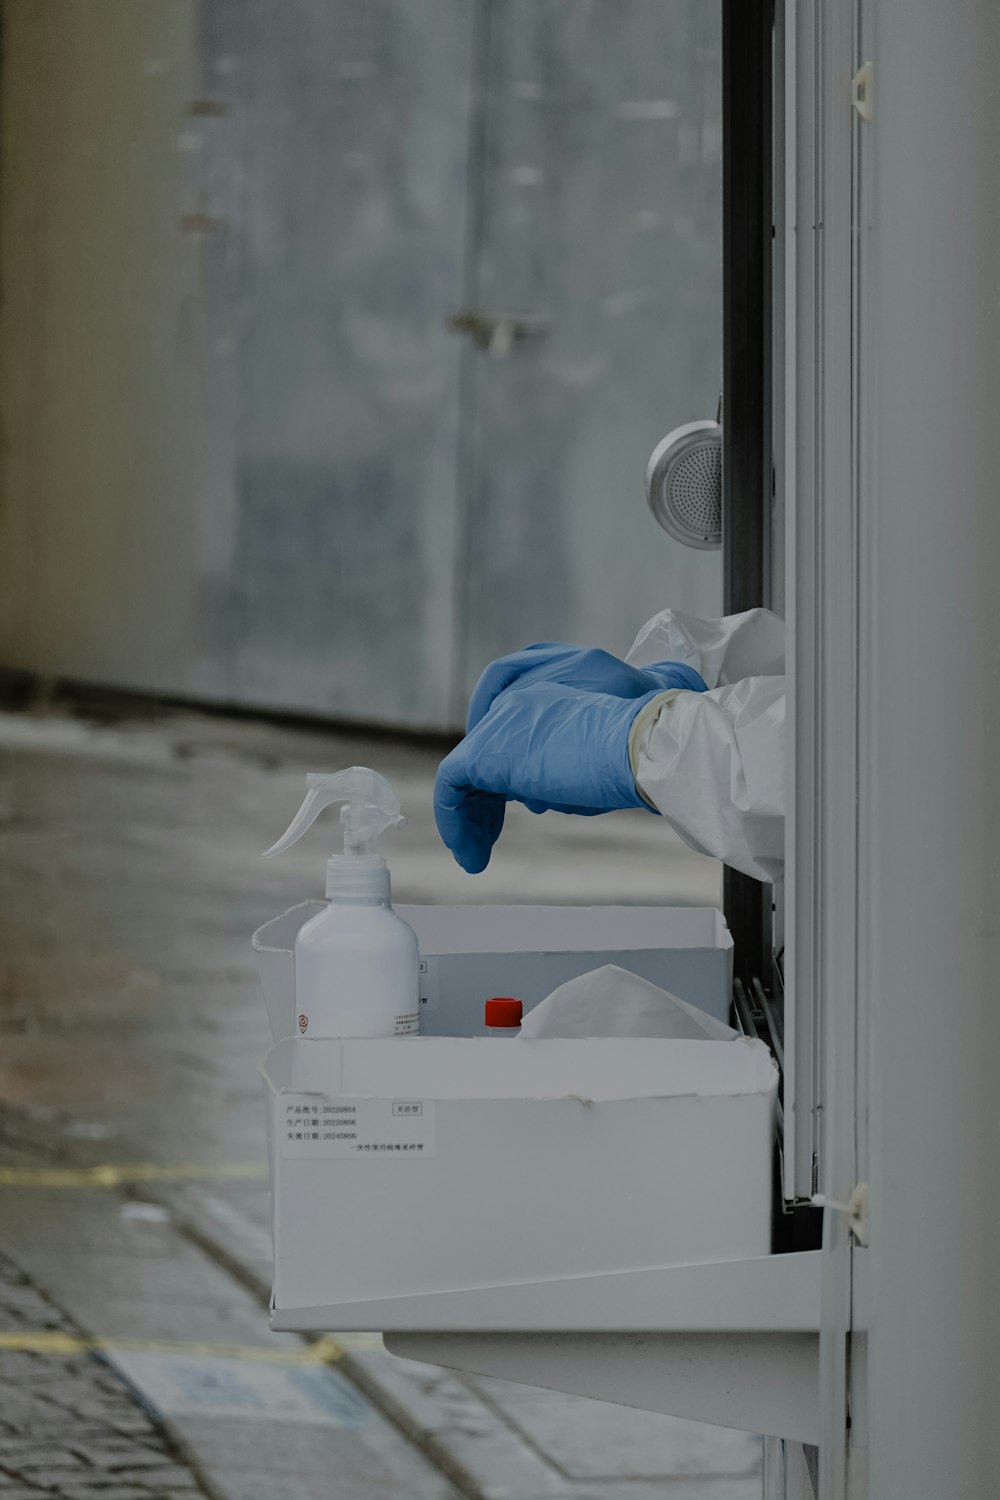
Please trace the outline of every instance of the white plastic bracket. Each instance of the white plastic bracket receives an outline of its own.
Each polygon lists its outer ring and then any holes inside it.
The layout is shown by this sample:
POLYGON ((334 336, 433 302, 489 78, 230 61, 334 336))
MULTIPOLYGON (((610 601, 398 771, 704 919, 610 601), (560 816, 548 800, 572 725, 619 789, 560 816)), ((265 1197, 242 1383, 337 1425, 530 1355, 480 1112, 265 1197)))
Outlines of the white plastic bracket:
POLYGON ((851 96, 852 106, 865 123, 871 123, 874 112, 874 80, 873 65, 871 61, 866 61, 859 69, 851 81, 851 96))
POLYGON ((867 1182, 856 1185, 846 1205, 822 1194, 815 1194, 811 1200, 813 1206, 845 1214, 848 1218, 848 1229, 859 1245, 865 1247, 869 1246, 869 1191, 867 1182))

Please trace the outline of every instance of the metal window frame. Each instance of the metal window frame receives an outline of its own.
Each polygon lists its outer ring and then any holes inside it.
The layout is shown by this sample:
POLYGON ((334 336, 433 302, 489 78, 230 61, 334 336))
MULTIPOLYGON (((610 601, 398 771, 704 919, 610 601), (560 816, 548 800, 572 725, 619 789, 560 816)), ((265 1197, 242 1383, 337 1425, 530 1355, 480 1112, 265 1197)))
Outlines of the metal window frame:
MULTIPOLYGON (((770 0, 723 0, 724 241, 723 524, 724 605, 727 613, 770 603, 772 502, 785 508, 785 600, 789 634, 789 804, 786 836, 783 1193, 786 1202, 805 1202, 823 1185, 824 1121, 831 1069, 836 1067, 838 1109, 853 1116, 855 1089, 844 1077, 854 1057, 858 913, 858 657, 856 135, 849 90, 858 44, 858 9, 824 0, 779 0, 776 16, 770 0)), ((736 978, 770 985, 770 906, 764 886, 727 870, 724 906, 736 947, 736 978)))
POLYGON ((858 921, 858 547, 856 449, 855 218, 855 142, 849 91, 856 45, 854 8, 814 0, 788 6, 795 37, 789 46, 789 162, 784 270, 785 324, 793 373, 786 386, 787 483, 795 489, 787 520, 789 660, 789 804, 787 842, 786 1054, 784 1194, 800 1201, 828 1184, 824 1169, 831 1099, 853 1130, 858 921))
MULTIPOLYGON (((723 379, 722 416, 723 600, 725 614, 737 613, 767 603, 772 482, 771 423, 771 259, 772 253, 771 164, 773 135, 772 66, 773 0, 722 0, 723 215, 723 379)), ((724 913, 733 936, 736 977, 749 987, 754 978, 770 983, 770 899, 761 883, 727 868, 724 875, 724 913)))

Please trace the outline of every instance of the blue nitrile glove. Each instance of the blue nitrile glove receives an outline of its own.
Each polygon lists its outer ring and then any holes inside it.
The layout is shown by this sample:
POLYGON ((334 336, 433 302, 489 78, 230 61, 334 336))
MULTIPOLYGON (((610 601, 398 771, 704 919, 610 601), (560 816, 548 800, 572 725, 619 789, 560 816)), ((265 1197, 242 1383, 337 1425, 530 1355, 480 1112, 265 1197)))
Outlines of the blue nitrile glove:
POLYGON ((499 694, 511 687, 550 681, 596 693, 631 699, 655 690, 664 691, 675 688, 704 691, 708 685, 695 669, 683 663, 665 662, 637 668, 600 649, 544 642, 528 646, 524 650, 495 660, 483 672, 471 696, 466 729, 471 730, 485 715, 499 694))
POLYGON ((623 808, 647 807, 635 786, 628 753, 629 732, 634 719, 645 704, 665 689, 658 685, 641 696, 624 698, 545 681, 506 690, 439 767, 434 794, 435 817, 440 835, 462 868, 471 874, 483 871, 502 829, 506 802, 515 799, 536 813, 551 810, 590 815, 623 808))

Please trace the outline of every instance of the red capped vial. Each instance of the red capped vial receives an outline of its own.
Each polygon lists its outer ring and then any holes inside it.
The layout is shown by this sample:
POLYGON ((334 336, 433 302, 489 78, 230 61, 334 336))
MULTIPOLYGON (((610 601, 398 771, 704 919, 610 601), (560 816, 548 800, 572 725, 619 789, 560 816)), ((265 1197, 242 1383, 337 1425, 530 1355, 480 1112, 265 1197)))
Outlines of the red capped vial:
POLYGON ((494 997, 487 1000, 485 1006, 485 1017, 486 1035, 493 1037, 515 1037, 520 1034, 523 1012, 523 1005, 521 1000, 509 997, 494 997))

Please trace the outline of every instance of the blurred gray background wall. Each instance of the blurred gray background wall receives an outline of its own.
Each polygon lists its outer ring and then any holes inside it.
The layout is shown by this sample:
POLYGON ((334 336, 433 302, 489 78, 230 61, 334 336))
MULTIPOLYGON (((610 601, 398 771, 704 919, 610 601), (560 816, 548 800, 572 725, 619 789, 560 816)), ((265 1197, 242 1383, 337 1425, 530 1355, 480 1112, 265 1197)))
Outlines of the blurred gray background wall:
POLYGON ((647 454, 669 426, 716 412, 720 362, 720 156, 718 7, 695 0, 212 0, 6 0, 0 148, 0 667, 160 693, 421 728, 459 726, 468 691, 486 660, 535 639, 583 640, 624 652, 638 624, 664 602, 708 614, 719 605, 719 558, 682 549, 655 528, 641 496, 647 454), (480 314, 524 318, 532 336, 486 349, 475 339, 480 314))

